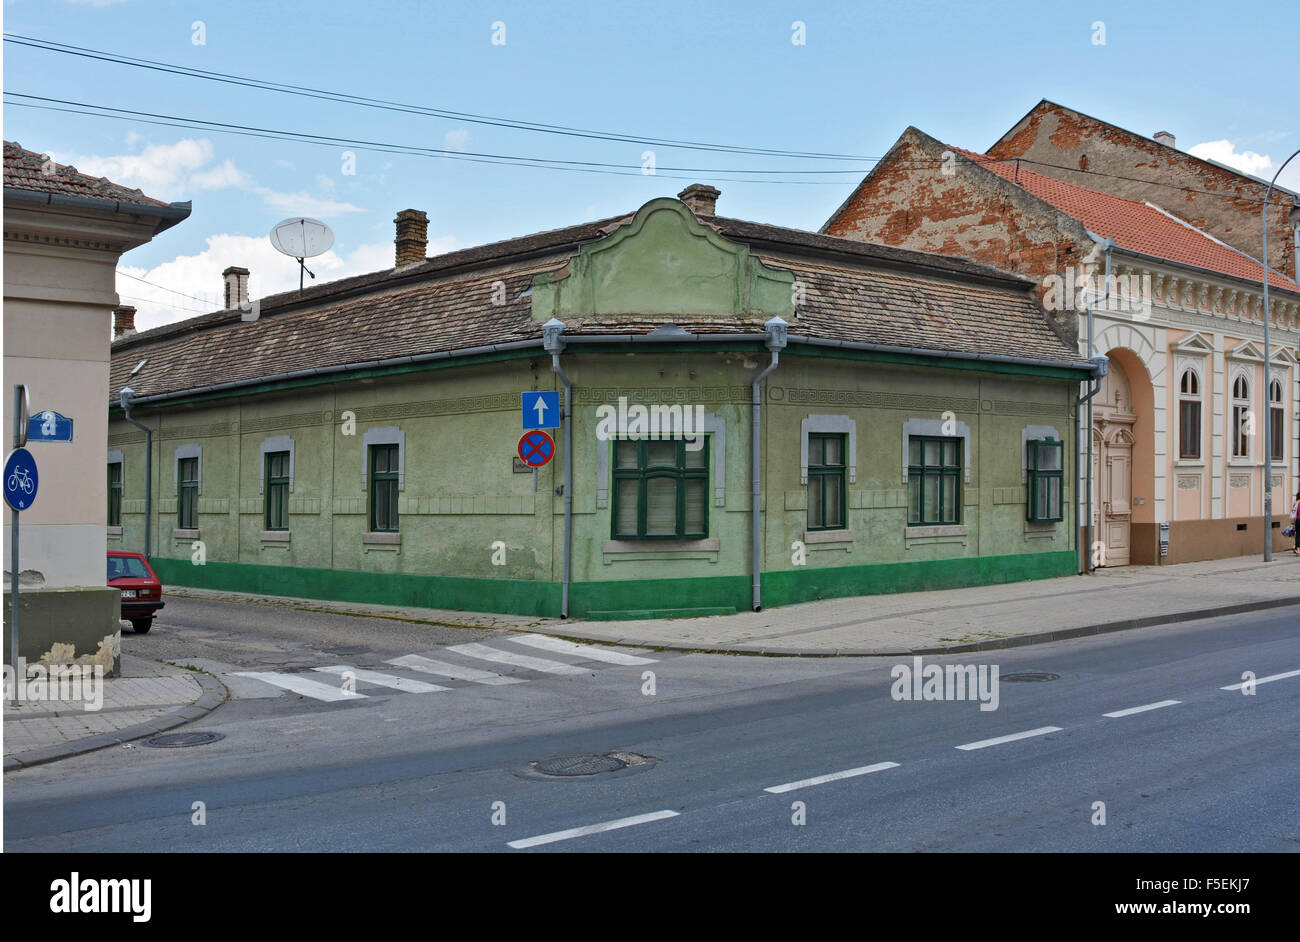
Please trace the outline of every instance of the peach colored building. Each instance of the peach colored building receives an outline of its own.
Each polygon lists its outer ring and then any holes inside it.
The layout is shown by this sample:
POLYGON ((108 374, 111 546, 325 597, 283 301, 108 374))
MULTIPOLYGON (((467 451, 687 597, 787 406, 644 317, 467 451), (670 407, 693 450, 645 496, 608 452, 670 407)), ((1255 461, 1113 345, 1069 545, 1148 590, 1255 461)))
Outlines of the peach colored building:
POLYGON ((1092 516, 1096 560, 1106 565, 1152 564, 1234 556, 1263 551, 1265 487, 1272 486, 1275 549, 1290 544, 1281 536, 1297 486, 1300 420, 1297 416, 1297 351, 1300 347, 1300 284, 1276 271, 1270 275, 1271 356, 1265 364, 1261 264, 1157 204, 1092 190, 1033 171, 1024 162, 1004 161, 944 144, 910 127, 821 230, 829 234, 969 258, 1040 279, 1042 304, 1058 331, 1084 354, 1108 354, 1111 369, 1093 403, 1092 516), (1272 432, 1272 481, 1265 482, 1265 428, 1272 432), (1092 343, 1087 330, 1088 297, 1094 298, 1092 343), (1168 544, 1162 554, 1160 525, 1167 524, 1168 544))

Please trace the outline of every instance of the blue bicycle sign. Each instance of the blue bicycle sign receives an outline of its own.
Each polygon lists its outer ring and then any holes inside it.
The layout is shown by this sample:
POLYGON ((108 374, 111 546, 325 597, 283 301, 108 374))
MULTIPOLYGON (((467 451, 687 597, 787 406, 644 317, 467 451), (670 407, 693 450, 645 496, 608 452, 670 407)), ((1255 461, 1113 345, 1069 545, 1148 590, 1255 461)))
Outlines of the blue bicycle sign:
POLYGON ((3 475, 5 500, 12 509, 20 511, 30 508, 37 494, 39 479, 35 461, 31 453, 24 448, 18 448, 11 452, 5 464, 3 475))

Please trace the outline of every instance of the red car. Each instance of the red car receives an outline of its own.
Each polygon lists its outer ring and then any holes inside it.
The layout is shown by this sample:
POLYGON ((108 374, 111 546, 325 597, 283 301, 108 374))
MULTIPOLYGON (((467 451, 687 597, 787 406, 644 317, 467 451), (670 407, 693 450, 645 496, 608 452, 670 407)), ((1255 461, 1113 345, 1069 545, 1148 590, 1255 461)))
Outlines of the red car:
POLYGON ((121 590, 121 618, 130 620, 136 634, 149 632, 156 612, 164 606, 161 583, 142 554, 110 549, 107 553, 107 585, 121 590))

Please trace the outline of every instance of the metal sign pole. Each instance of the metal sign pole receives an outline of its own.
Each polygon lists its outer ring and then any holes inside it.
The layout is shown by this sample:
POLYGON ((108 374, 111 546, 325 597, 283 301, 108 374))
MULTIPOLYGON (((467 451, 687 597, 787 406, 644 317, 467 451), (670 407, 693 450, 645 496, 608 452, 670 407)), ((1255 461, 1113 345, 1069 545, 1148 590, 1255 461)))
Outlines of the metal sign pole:
MULTIPOLYGON (((19 644, 19 512, 11 508, 11 666, 15 677, 14 689, 16 697, 19 666, 18 656, 19 644)), ((14 384, 14 448, 22 448, 26 441, 25 387, 21 384, 14 384)))

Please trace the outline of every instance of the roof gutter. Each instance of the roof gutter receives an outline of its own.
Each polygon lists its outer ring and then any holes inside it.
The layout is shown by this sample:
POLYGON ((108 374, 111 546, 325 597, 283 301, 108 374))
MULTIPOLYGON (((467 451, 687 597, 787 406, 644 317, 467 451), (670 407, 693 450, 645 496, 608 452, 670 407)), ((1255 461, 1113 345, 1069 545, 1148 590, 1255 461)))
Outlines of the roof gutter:
POLYGON ((49 193, 6 187, 3 191, 3 200, 62 208, 126 214, 159 218, 163 223, 155 230, 155 234, 160 233, 189 217, 192 210, 192 202, 176 202, 168 205, 140 204, 106 198, 95 198, 57 193, 49 193))
MULTIPOLYGON (((322 367, 137 397, 133 403, 138 406, 255 386, 264 383, 333 375, 364 369, 373 369, 544 347, 544 341, 540 338, 499 344, 482 345, 445 351, 322 367)), ((940 360, 969 361, 1074 370, 1093 374, 1096 370, 1095 364, 1081 361, 1057 360, 997 354, 969 353, 789 335, 788 342, 823 348, 920 356, 940 360)), ((680 343, 695 344, 747 342, 756 344, 765 342, 766 333, 727 333, 693 334, 679 328, 667 330, 660 328, 647 334, 565 335, 564 345, 624 343, 680 343)))

